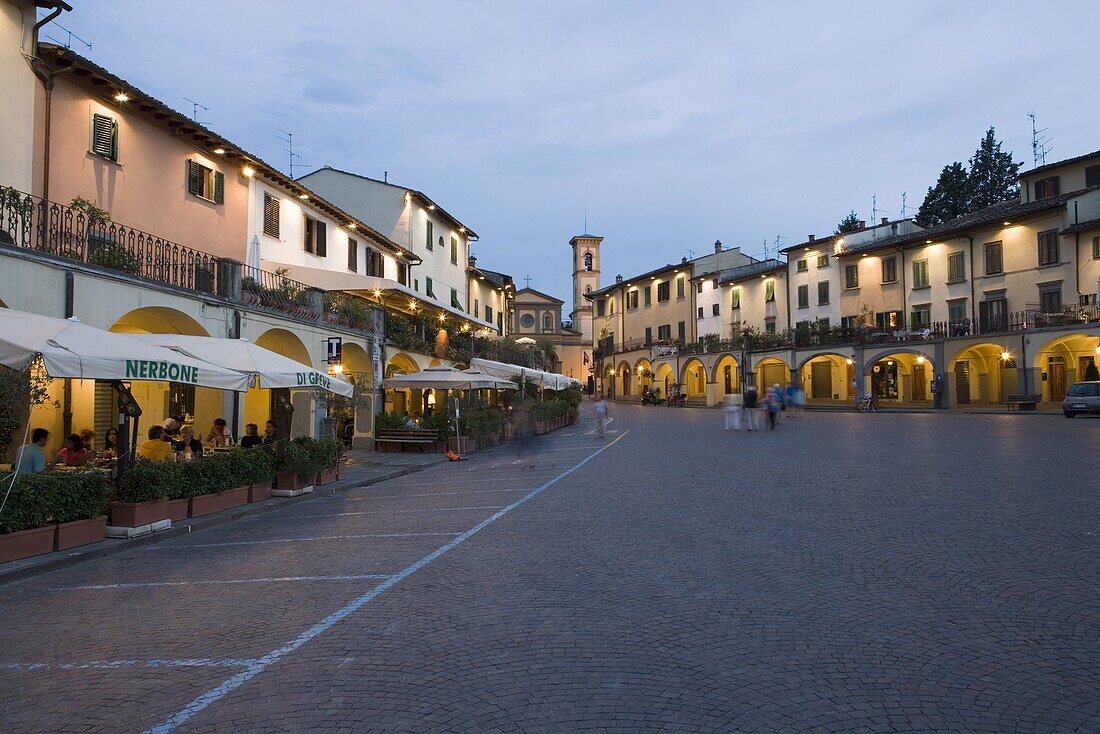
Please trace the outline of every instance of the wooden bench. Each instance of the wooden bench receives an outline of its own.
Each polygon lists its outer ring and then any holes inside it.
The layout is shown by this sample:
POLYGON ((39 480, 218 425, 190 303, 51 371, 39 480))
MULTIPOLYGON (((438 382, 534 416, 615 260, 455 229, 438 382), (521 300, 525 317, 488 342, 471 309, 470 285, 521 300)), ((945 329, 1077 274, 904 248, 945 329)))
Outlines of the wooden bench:
POLYGON ((404 451, 405 445, 417 446, 421 452, 434 449, 439 440, 437 432, 433 430, 417 429, 381 429, 376 432, 375 443, 375 451, 404 451))
POLYGON ((1041 399, 1041 395, 1037 394, 1016 394, 1009 395, 1006 401, 1006 405, 1010 410, 1014 407, 1018 410, 1036 410, 1037 405, 1041 399))

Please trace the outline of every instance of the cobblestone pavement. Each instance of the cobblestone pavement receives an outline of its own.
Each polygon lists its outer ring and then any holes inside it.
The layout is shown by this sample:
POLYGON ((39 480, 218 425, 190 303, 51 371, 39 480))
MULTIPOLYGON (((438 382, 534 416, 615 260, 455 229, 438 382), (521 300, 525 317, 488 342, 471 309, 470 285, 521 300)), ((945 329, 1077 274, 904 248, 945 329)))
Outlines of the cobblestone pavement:
POLYGON ((587 422, 537 440, 523 467, 510 447, 271 513, 0 587, 0 732, 427 732, 698 731, 703 732, 1100 731, 1100 536, 1096 455, 1100 421, 1023 416, 813 414, 758 433, 724 433, 719 412, 614 406, 611 433, 599 442, 587 422))

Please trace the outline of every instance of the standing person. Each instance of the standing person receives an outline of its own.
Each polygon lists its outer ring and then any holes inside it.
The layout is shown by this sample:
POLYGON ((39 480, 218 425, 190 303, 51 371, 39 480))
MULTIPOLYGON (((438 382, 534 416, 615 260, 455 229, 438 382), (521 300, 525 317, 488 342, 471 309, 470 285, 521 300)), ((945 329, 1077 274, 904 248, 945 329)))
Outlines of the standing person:
POLYGON ((596 426, 596 434, 598 438, 603 439, 606 433, 606 426, 609 413, 608 408, 608 404, 603 393, 600 392, 595 406, 596 426))
POLYGON ((218 418, 214 420, 213 425, 207 436, 207 442, 214 447, 226 447, 232 445, 232 436, 227 426, 227 422, 222 418, 218 418))
POLYGON ((725 415, 725 430, 729 431, 732 424, 734 431, 740 431, 741 427, 742 396, 737 393, 732 393, 726 396, 725 415))
POLYGON ((757 420, 759 403, 757 390, 754 386, 750 385, 746 387, 743 399, 743 404, 747 426, 747 431, 751 432, 759 427, 757 420))
POLYGON ((34 429, 31 433, 31 442, 21 447, 15 465, 16 472, 30 474, 43 472, 47 466, 43 449, 48 442, 50 434, 47 429, 39 427, 34 429))
POLYGON ((765 400, 765 408, 767 413, 769 430, 774 430, 778 421, 778 415, 781 408, 781 394, 778 389, 773 388, 768 390, 765 400))
POLYGON ((795 392, 795 403, 797 412, 800 417, 804 416, 804 410, 806 402, 806 392, 800 385, 795 392))

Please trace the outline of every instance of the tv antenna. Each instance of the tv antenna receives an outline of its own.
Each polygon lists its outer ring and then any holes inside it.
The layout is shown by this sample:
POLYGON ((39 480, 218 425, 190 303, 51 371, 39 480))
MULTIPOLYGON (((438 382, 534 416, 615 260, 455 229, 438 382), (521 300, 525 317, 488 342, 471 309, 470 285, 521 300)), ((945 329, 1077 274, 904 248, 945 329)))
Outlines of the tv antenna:
POLYGON ((293 138, 293 133, 279 129, 279 132, 286 136, 277 138, 287 144, 283 151, 289 154, 289 174, 291 179, 294 179, 294 170, 296 165, 301 166, 305 164, 300 163, 296 163, 296 160, 301 160, 301 156, 294 151, 293 138))
POLYGON ((906 218, 907 205, 906 201, 907 197, 907 192, 902 192, 901 199, 901 220, 906 218))
POLYGON ((885 210, 881 210, 877 209, 877 194, 872 194, 872 206, 871 227, 874 228, 878 223, 879 219, 878 214, 881 213, 889 213, 885 210))
POLYGON ((688 254, 688 259, 690 260, 694 260, 694 256, 695 254, 693 250, 689 248, 686 249, 686 250, 688 254))
POLYGON ((1036 115, 1033 111, 1026 114, 1031 119, 1032 135, 1033 163, 1033 167, 1038 167, 1045 164, 1047 154, 1053 150, 1053 146, 1052 137, 1049 133, 1049 128, 1036 129, 1036 115))
POLYGON ((196 101, 186 97, 182 97, 192 104, 193 110, 192 117, 194 121, 201 124, 206 124, 199 121, 199 109, 201 109, 205 112, 209 112, 210 108, 196 101))
POLYGON ((66 49, 71 49, 72 43, 74 39, 89 51, 92 49, 92 43, 82 38, 74 33, 69 29, 54 21, 52 25, 57 27, 58 29, 66 34, 66 40, 63 41, 48 35, 45 35, 46 38, 60 45, 64 45, 66 49))

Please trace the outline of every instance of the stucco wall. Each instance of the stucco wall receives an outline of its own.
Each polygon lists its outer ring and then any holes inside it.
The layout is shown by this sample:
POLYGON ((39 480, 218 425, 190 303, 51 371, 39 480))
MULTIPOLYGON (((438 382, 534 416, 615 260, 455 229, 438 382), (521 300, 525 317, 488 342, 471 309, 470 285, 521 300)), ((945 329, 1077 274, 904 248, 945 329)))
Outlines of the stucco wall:
POLYGON ((31 51, 31 29, 35 22, 35 7, 33 2, 0 0, 0 114, 0 174, 0 186, 10 186, 24 192, 32 192, 33 178, 36 78, 22 53, 31 51))
POLYGON ((202 151, 139 118, 122 103, 108 101, 83 90, 60 75, 54 90, 52 114, 50 200, 67 205, 74 197, 82 197, 109 211, 115 221, 208 253, 244 260, 247 239, 249 184, 236 168, 209 151, 202 151), (218 205, 187 193, 186 162, 190 158, 225 174, 224 204, 218 205), (89 152, 92 113, 106 114, 118 120, 118 163, 89 152))

